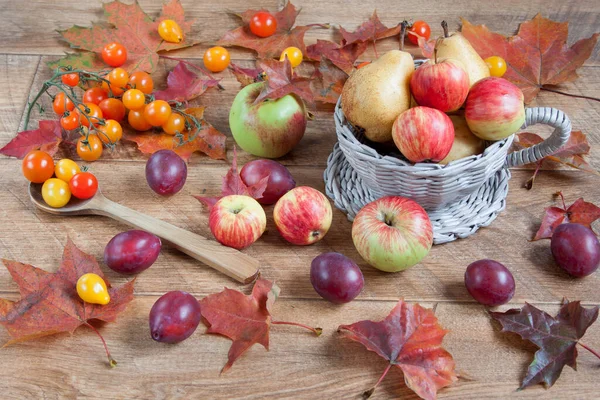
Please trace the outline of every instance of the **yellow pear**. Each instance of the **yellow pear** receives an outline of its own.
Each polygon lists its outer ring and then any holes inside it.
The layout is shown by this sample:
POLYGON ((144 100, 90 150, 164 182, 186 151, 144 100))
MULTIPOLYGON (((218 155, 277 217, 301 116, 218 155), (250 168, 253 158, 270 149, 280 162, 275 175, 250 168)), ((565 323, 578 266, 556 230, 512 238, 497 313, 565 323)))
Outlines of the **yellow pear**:
POLYGON ((409 53, 398 50, 393 50, 386 53, 373 62, 353 72, 345 84, 342 93, 342 109, 347 119, 353 124, 364 129, 367 138, 375 142, 386 142, 392 140, 392 127, 396 117, 410 107, 411 99, 409 85, 411 76, 414 70, 413 58, 409 53))
POLYGON ((440 39, 436 46, 438 59, 449 58, 460 61, 464 67, 469 77, 471 87, 479 80, 490 76, 489 68, 484 61, 475 50, 467 39, 460 32, 456 32, 440 39))
POLYGON ((449 115, 454 127, 455 133, 455 138, 451 149, 448 155, 438 163, 445 165, 452 161, 470 156, 479 154, 483 152, 485 148, 485 142, 476 136, 470 131, 465 118, 461 115, 449 115))

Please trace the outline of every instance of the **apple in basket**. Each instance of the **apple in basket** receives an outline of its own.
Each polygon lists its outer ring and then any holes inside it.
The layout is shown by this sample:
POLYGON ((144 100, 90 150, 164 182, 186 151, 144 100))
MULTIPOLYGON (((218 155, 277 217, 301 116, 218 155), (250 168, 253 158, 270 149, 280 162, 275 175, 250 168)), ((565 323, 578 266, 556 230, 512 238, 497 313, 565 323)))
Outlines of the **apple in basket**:
POLYGON ((411 92, 418 105, 434 108, 444 112, 450 112, 458 110, 464 103, 469 92, 469 76, 460 62, 452 59, 446 59, 438 62, 435 60, 430 60, 425 63, 415 70, 411 78, 410 85, 411 92))
POLYGON ((404 270, 420 262, 430 251, 433 241, 433 232, 430 220, 426 212, 419 204, 412 200, 398 196, 387 196, 374 201, 363 207, 355 217, 352 228, 352 239, 357 250, 366 262, 378 269, 388 272, 395 272, 404 270))
POLYGON ((326 196, 317 190, 310 187, 302 186, 291 190, 281 197, 277 202, 274 208, 274 220, 277 228, 284 239, 293 244, 300 245, 308 245, 316 242, 322 239, 328 231, 331 225, 332 219, 332 211, 330 203, 326 196))
POLYGON ((503 139, 518 131, 525 121, 524 97, 520 88, 505 79, 496 77, 489 77, 479 81, 471 88, 465 104, 465 117, 470 130, 481 139, 494 141, 503 139))
POLYGON ((394 123, 392 130, 392 135, 394 142, 402 154, 410 161, 415 163, 429 161, 438 162, 445 158, 451 150, 454 140, 454 127, 451 120, 445 113, 433 108, 419 106, 410 109, 400 114, 394 123))
POLYGON ((242 149, 256 156, 267 158, 276 158, 281 157, 289 152, 297 145, 304 135, 307 123, 307 113, 303 101, 291 93, 276 100, 266 100, 256 103, 256 99, 262 91, 265 82, 257 82, 244 87, 236 96, 230 110, 229 123, 234 139, 242 149))
POLYGON ((261 205, 252 197, 240 195, 230 195, 222 198, 212 207, 209 218, 209 225, 210 229, 217 241, 224 245, 238 249, 242 249, 254 243, 264 232, 266 228, 266 215, 261 205))

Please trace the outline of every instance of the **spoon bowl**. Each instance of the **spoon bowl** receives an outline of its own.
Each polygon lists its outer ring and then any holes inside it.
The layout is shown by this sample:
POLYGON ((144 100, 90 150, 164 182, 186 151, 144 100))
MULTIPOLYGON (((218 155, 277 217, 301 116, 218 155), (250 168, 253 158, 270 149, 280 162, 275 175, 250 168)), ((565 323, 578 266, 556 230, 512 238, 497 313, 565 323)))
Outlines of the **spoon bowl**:
POLYGON ((121 205, 108 199, 98 190, 93 198, 84 200, 78 199, 72 196, 68 204, 60 208, 55 208, 46 204, 42 196, 42 184, 30 183, 29 188, 29 195, 32 202, 36 207, 45 212, 56 215, 100 215, 109 217, 134 227, 154 234, 181 251, 242 283, 247 284, 255 280, 258 275, 259 261, 232 248, 227 247, 199 235, 121 205))

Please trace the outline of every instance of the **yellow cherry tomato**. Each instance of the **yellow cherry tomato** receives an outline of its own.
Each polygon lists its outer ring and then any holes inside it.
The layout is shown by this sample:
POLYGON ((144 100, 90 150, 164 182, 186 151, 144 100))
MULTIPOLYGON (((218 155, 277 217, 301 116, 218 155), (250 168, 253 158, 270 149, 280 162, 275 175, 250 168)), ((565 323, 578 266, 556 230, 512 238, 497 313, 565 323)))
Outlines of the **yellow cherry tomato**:
POLYGON ((167 42, 176 43, 180 43, 183 39, 183 33, 181 28, 177 22, 173 20, 167 20, 160 21, 158 28, 158 32, 161 38, 167 42))
POLYGON ((301 63, 303 59, 303 55, 300 49, 296 47, 287 47, 282 53, 280 57, 280 61, 284 61, 286 56, 289 60, 291 64, 292 67, 296 67, 301 64, 301 63))
POLYGON ((110 302, 110 296, 105 282, 99 275, 92 273, 88 273, 81 276, 78 280, 76 285, 77 293, 82 300, 87 303, 105 305, 110 302))
POLYGON ((507 69, 507 65, 505 60, 501 57, 497 56, 491 56, 484 60, 488 66, 490 71, 490 75, 496 77, 502 77, 505 73, 507 69))
POLYGON ((60 208, 66 205, 69 201, 71 197, 71 194, 68 183, 60 179, 56 178, 52 178, 45 181, 42 187, 42 196, 45 202, 50 206, 56 208, 60 208))
POLYGON ((55 168, 55 176, 59 179, 68 183, 74 175, 80 172, 80 168, 73 160, 69 159, 61 159, 56 163, 55 168))
POLYGON ((205 53, 203 57, 203 61, 205 66, 209 71, 214 72, 220 72, 226 69, 230 63, 230 55, 227 49, 220 46, 216 46, 208 49, 205 53))

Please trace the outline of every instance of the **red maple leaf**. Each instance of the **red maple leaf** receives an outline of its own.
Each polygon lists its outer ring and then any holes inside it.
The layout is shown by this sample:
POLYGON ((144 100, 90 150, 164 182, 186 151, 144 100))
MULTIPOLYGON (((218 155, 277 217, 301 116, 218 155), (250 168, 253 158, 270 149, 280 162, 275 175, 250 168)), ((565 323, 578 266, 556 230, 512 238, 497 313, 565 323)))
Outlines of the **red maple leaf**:
POLYGON ((530 102, 546 85, 558 85, 562 83, 575 80, 578 76, 576 71, 590 56, 597 42, 599 33, 595 33, 589 38, 579 40, 571 46, 567 46, 568 32, 568 22, 559 23, 545 18, 538 14, 532 20, 521 23, 517 35, 508 37, 492 32, 484 25, 474 25, 462 18, 462 33, 483 59, 495 55, 505 58, 507 65, 507 70, 504 77, 514 83, 521 88, 524 94, 526 103, 530 102))
POLYGON ((24 158, 29 151, 36 149, 40 149, 52 155, 56 153, 58 146, 62 140, 62 129, 58 120, 43 120, 39 122, 39 129, 19 132, 10 142, 0 149, 0 153, 9 156, 16 157, 20 159, 24 158))
POLYGON ((564 199, 562 192, 556 193, 561 199, 563 207, 550 207, 546 208, 542 223, 536 234, 532 240, 534 241, 546 238, 551 238, 555 228, 561 224, 566 223, 577 223, 585 226, 591 229, 591 224, 595 221, 600 218, 600 208, 592 203, 583 201, 583 198, 580 198, 567 208, 564 199))
POLYGON ((377 385, 388 372, 391 366, 396 366, 402 370, 407 386, 423 399, 435 399, 438 390, 451 384, 458 379, 454 371, 455 365, 453 358, 442 346, 442 341, 447 331, 440 326, 432 310, 426 309, 417 304, 411 305, 400 300, 387 317, 382 321, 377 322, 366 320, 349 325, 342 325, 337 329, 349 338, 360 343, 369 350, 375 352, 390 363, 380 379, 374 387, 365 393, 365 397, 370 396, 377 385))
POLYGON ((226 159, 226 136, 220 132, 204 119, 204 111, 205 107, 195 107, 184 110, 186 114, 193 115, 200 124, 199 128, 192 123, 192 131, 184 133, 179 137, 162 133, 142 132, 132 131, 128 129, 124 131, 123 139, 137 143, 139 150, 145 154, 151 154, 162 149, 168 149, 172 150, 182 157, 187 162, 193 153, 199 151, 207 155, 213 159, 226 159))
MULTIPOLYGON (((536 168, 533 175, 525 185, 526 188, 531 189, 539 172, 543 166, 547 168, 553 168, 556 166, 564 165, 598 175, 600 174, 588 164, 584 157, 589 154, 590 148, 586 135, 579 131, 572 131, 568 141, 561 148, 551 155, 545 157, 536 163, 536 168)), ((517 149, 529 148, 536 144, 541 143, 544 139, 537 134, 526 132, 517 134, 514 144, 517 149)))
MULTIPOLYGON (((75 26, 63 31, 59 31, 62 37, 74 48, 91 51, 99 54, 107 43, 114 41, 124 44, 128 54, 127 61, 123 67, 130 71, 141 70, 152 72, 156 68, 159 58, 157 52, 177 49, 192 46, 198 42, 189 39, 191 27, 195 20, 185 20, 183 8, 178 0, 172 0, 163 6, 161 15, 155 21, 145 13, 137 2, 130 5, 115 1, 103 4, 104 14, 107 24, 93 24, 91 28, 75 26), (179 24, 184 34, 184 41, 177 43, 170 43, 163 40, 159 35, 157 29, 159 22, 165 19, 173 19, 179 24)), ((69 55, 70 62, 78 63, 76 55, 69 55)), ((66 66, 65 61, 62 60, 52 66, 66 66)), ((83 53, 79 53, 81 57, 87 56, 83 53)))
POLYGON ((264 80, 261 75, 264 71, 260 68, 242 68, 232 62, 229 66, 230 71, 232 72, 240 84, 244 87, 250 84, 260 81, 264 80))
POLYGON ((293 70, 288 57, 282 62, 271 59, 258 61, 258 67, 265 72, 267 79, 261 92, 255 100, 255 104, 267 99, 278 99, 288 94, 294 94, 305 101, 310 106, 314 105, 314 97, 310 87, 310 79, 298 76, 293 70))
POLYGON ((95 320, 114 322, 119 315, 133 299, 133 292, 135 279, 117 288, 112 288, 104 276, 95 258, 83 252, 69 239, 64 249, 61 265, 55 273, 50 273, 33 266, 3 259, 4 264, 19 287, 21 299, 16 302, 0 298, 0 324, 5 327, 11 338, 9 344, 63 332, 73 333, 77 328, 83 325, 88 326, 98 334, 104 344, 111 366, 116 364, 107 349, 104 340, 96 329, 88 321, 95 320), (108 287, 111 300, 107 305, 84 303, 77 294, 76 286, 78 278, 87 273, 95 273, 104 279, 108 287))
POLYGON ((161 100, 183 102, 191 100, 203 94, 208 88, 218 86, 220 80, 212 79, 201 79, 198 75, 187 68, 184 62, 179 62, 169 73, 167 77, 167 89, 155 91, 154 94, 155 99, 161 100))
POLYGON ((385 38, 399 35, 401 28, 401 24, 391 28, 386 27, 380 20, 377 15, 376 11, 374 11, 371 17, 360 25, 354 32, 348 32, 342 27, 340 27, 340 32, 342 36, 342 42, 345 46, 353 43, 360 42, 374 41, 385 38))
POLYGON ((336 104, 341 93, 345 82, 348 78, 348 74, 337 67, 329 60, 323 57, 316 68, 313 77, 311 84, 311 87, 315 96, 315 100, 324 103, 336 104))
POLYGON ((219 40, 218 44, 224 46, 235 46, 242 47, 254 50, 258 53, 259 58, 279 58, 280 54, 288 47, 297 47, 306 55, 306 48, 304 42, 304 34, 314 26, 324 27, 328 26, 318 24, 306 26, 298 26, 294 27, 295 21, 300 11, 289 1, 282 10, 273 14, 277 22, 277 28, 274 34, 265 38, 261 38, 253 34, 248 28, 248 24, 253 15, 257 12, 266 10, 248 10, 240 15, 236 14, 242 19, 243 26, 228 32, 219 40))
POLYGON ((226 288, 221 292, 207 296, 200 301, 201 311, 204 323, 208 326, 207 333, 216 333, 230 338, 233 342, 228 354, 228 360, 221 372, 226 372, 240 356, 254 344, 259 343, 268 350, 269 346, 269 332, 272 324, 283 324, 299 326, 310 330, 319 336, 322 330, 318 328, 312 328, 302 324, 277 321, 273 321, 271 315, 271 309, 280 291, 279 287, 272 282, 260 278, 255 284, 251 295, 247 296, 238 291, 226 288))
POLYGON ((306 56, 313 60, 321 60, 322 57, 329 59, 333 64, 348 74, 352 72, 356 60, 364 53, 368 46, 367 42, 356 42, 344 45, 337 44, 333 42, 324 40, 318 40, 315 44, 308 46, 306 56))
POLYGON ((237 151, 234 145, 233 155, 233 159, 231 167, 223 178, 220 197, 213 197, 193 196, 198 200, 205 205, 210 210, 220 198, 230 195, 245 195, 257 199, 262 198, 263 194, 266 189, 270 175, 269 174, 253 185, 249 186, 246 185, 241 178, 237 168, 237 151))

